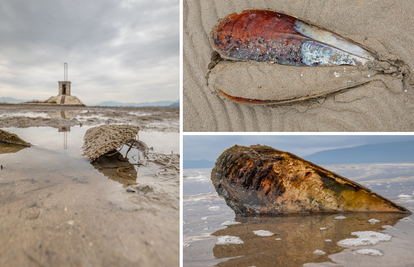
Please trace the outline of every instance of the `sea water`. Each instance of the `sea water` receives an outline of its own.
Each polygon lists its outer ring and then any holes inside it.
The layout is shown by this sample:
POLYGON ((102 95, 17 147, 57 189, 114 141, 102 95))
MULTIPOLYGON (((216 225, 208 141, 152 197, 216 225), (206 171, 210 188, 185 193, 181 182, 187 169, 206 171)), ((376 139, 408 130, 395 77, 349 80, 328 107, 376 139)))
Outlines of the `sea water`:
MULTIPOLYGON (((294 215, 274 217, 238 217, 217 194, 210 180, 211 169, 185 169, 183 184, 183 250, 184 266, 350 266, 414 266, 414 260, 414 219, 413 215, 392 213, 354 213, 315 215, 294 215)), ((369 188, 375 192, 414 211, 414 163, 373 164, 327 165, 323 167, 357 182, 369 188)))

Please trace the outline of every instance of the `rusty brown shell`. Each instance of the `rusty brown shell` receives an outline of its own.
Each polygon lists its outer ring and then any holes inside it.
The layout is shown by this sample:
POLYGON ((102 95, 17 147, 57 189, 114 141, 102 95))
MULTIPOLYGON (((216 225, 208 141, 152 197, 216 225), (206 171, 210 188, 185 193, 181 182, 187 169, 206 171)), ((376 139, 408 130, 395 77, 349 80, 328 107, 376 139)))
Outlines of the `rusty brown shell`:
POLYGON ((226 200, 227 205, 233 209, 237 215, 273 215, 291 213, 313 213, 318 212, 322 213, 347 212, 402 212, 411 213, 408 209, 395 203, 359 184, 290 153, 281 151, 268 146, 254 145, 248 147, 235 145, 222 153, 217 160, 211 174, 211 179, 218 194, 226 200))

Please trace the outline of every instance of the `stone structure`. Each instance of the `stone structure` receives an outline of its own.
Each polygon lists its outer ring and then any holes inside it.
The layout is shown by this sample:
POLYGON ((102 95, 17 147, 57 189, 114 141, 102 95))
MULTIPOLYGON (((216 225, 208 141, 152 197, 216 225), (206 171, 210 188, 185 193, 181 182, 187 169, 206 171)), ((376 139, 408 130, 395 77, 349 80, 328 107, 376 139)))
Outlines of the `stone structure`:
POLYGON ((71 93, 71 82, 67 81, 68 77, 68 70, 67 63, 64 63, 64 81, 58 81, 58 85, 59 87, 57 96, 53 96, 49 98, 46 102, 47 103, 63 105, 80 105, 85 106, 76 96, 72 96, 71 93))

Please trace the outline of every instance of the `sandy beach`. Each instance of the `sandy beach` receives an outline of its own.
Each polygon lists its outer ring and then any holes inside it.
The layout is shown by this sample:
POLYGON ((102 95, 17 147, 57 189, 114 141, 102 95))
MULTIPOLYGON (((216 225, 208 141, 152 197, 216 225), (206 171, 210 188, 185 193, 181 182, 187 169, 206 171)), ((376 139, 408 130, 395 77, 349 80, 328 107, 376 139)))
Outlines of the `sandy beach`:
MULTIPOLYGON (((0 246, 0 266, 179 266, 179 169, 160 164, 151 160, 158 157, 179 158, 179 108, 104 108, 82 107, 57 107, 10 105, 0 105, 0 128, 13 133, 35 146, 12 152, 5 147, 0 146, 0 178, 1 228, 0 237, 3 242, 0 246), (150 147, 150 156, 144 165, 135 165, 130 178, 117 175, 117 166, 113 161, 91 162, 82 155, 83 136, 88 128, 104 124, 128 124, 140 126, 138 138, 150 147)), ((132 149, 127 156, 132 164, 142 161, 143 155, 138 149, 132 149)), ((124 147, 120 152, 122 156, 126 155, 128 147, 124 147)), ((133 166, 128 162, 121 166, 133 166)))
POLYGON ((183 64, 184 78, 183 108, 184 130, 189 132, 218 131, 245 131, 249 132, 262 131, 304 131, 308 132, 331 131, 337 132, 344 131, 412 131, 414 127, 414 75, 414 44, 412 34, 414 26, 410 19, 414 11, 414 3, 407 1, 395 1, 391 3, 383 0, 349 2, 345 1, 306 1, 302 0, 290 1, 214 1, 184 0, 183 40, 184 44, 183 64), (219 19, 233 13, 238 13, 248 9, 266 9, 282 12, 316 24, 361 44, 378 54, 380 60, 398 63, 402 72, 375 74, 375 78, 351 66, 342 66, 334 71, 342 77, 335 77, 329 67, 303 67, 277 66, 265 63, 220 61, 209 73, 209 67, 213 50, 209 38, 209 32, 219 19), (268 106, 251 106, 232 102, 218 95, 215 90, 225 87, 234 91, 261 87, 264 96, 290 91, 295 95, 307 94, 310 88, 332 91, 331 87, 337 88, 338 79, 368 75, 372 78, 365 83, 346 90, 342 90, 312 99, 290 103, 268 106))

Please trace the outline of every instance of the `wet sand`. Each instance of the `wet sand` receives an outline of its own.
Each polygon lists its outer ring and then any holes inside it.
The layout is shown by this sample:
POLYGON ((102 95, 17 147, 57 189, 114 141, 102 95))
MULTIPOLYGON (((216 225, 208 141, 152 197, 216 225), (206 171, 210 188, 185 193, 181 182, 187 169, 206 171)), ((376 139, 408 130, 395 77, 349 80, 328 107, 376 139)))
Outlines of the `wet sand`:
MULTIPOLYGON (((414 215, 397 213, 352 213, 312 215, 294 215, 274 217, 241 217, 236 215, 217 194, 210 180, 211 169, 185 169, 183 185, 184 241, 183 247, 184 266, 275 266, 355 266, 411 266, 414 258, 411 252, 414 235, 414 215), (355 233, 368 233, 361 244, 361 239, 357 240, 355 233), (381 257, 362 253, 367 251, 373 253, 382 253, 381 257)), ((410 163, 400 164, 374 164, 328 165, 324 167, 364 185, 393 201, 414 211, 414 179, 412 175, 414 164, 410 163)))
POLYGON ((149 131, 153 130, 158 131, 179 132, 179 108, 157 107, 142 107, 138 108, 128 107, 82 107, 60 106, 22 105, 16 105, 0 104, 0 127, 4 128, 13 127, 17 127, 21 128, 28 127, 41 127, 45 126, 57 128, 67 126, 97 125, 102 124, 130 124, 139 125, 141 131, 149 131))
MULTIPOLYGON (((0 173, 0 211, 1 223, 0 266, 179 266, 179 171, 153 162, 148 162, 143 166, 136 166, 131 173, 137 175, 136 179, 121 178, 116 173, 116 167, 108 164, 94 165, 83 157, 81 149, 83 136, 87 129, 96 124, 130 123, 144 128, 138 135, 140 140, 152 148, 151 153, 158 155, 170 155, 179 151, 179 121, 178 109, 173 110, 160 108, 67 108, 63 109, 42 107, 30 108, 5 108, 0 105, 0 125, 3 129, 17 134, 23 139, 35 145, 15 152, 7 150, 5 154, 0 154, 0 164, 4 165, 0 173), (63 114, 67 117, 51 118, 50 114, 63 114), (14 117, 13 121, 21 122, 12 124, 8 119, 14 117), (76 117, 68 118, 71 113, 76 113, 76 117), (93 116, 79 115, 93 112, 93 116)), ((134 164, 144 157, 138 149, 132 149, 127 156, 134 164)), ((129 147, 124 147, 120 152, 124 157, 129 147)))
MULTIPOLYGON (((414 8, 414 4, 409 1, 393 1, 392 4, 385 0, 355 1, 350 4, 346 1, 309 1, 301 0, 289 1, 285 0, 271 1, 224 1, 220 0, 192 1, 185 0, 183 4, 184 26, 183 34, 184 48, 183 61, 184 81, 183 104, 184 131, 307 131, 311 132, 326 131, 412 131, 414 127, 413 111, 414 107, 414 44, 412 34, 414 27, 411 18, 414 8), (293 103, 270 106, 251 106, 231 102, 220 97, 214 90, 221 86, 248 89, 261 87, 263 95, 271 95, 273 91, 283 90, 289 92, 293 90, 302 90, 305 95, 309 86, 337 86, 337 79, 333 72, 329 74, 315 74, 306 67, 283 67, 283 76, 272 64, 244 62, 221 62, 213 68, 212 75, 206 77, 213 50, 209 41, 209 32, 219 19, 233 13, 239 13, 247 9, 268 9, 283 12, 317 24, 364 45, 377 53, 381 60, 399 61, 408 72, 403 78, 390 75, 376 75, 375 80, 356 87, 313 99, 293 103), (283 77, 288 77, 290 84, 283 83, 283 77)), ((345 65, 340 74, 346 76, 351 72, 363 75, 357 68, 345 65)), ((327 72, 326 67, 316 71, 327 72)))

